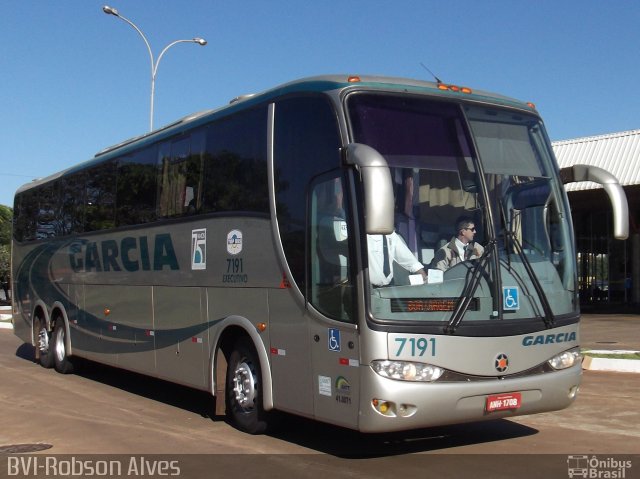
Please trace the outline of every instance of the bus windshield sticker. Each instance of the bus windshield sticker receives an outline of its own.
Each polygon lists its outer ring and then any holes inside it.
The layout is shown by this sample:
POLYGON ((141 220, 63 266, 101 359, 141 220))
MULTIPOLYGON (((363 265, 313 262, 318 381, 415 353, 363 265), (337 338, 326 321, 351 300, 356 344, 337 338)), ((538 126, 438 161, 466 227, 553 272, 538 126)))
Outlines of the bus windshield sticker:
POLYGON ((237 255, 242 251, 243 243, 243 239, 242 232, 238 230, 231 230, 227 236, 227 250, 229 254, 233 255, 237 255))
POLYGON ((191 265, 192 270, 206 270, 206 229, 198 229, 196 230, 192 230, 191 265))
POLYGON ((515 311, 520 309, 519 298, 519 292, 518 287, 514 286, 509 287, 503 287, 503 309, 509 311, 515 311))

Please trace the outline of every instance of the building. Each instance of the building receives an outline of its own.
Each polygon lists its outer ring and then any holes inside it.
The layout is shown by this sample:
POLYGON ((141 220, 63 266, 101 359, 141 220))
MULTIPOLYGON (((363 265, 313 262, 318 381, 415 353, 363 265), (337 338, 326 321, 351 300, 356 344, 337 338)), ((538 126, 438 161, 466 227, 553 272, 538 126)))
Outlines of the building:
POLYGON ((624 241, 614 239, 612 233, 613 221, 609 200, 602 186, 589 182, 572 183, 566 185, 573 218, 578 258, 578 273, 581 307, 586 310, 594 310, 640 312, 640 129, 617 133, 559 141, 552 143, 560 168, 581 164, 598 166, 612 173, 623 187, 627 196, 629 207, 629 238, 624 241))

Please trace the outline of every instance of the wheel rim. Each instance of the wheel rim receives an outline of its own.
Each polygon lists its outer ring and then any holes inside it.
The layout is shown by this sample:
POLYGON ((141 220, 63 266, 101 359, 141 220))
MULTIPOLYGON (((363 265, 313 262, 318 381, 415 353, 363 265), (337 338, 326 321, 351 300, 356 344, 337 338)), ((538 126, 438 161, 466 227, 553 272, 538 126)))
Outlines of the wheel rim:
POLYGON ((49 336, 45 328, 41 326, 39 330, 38 337, 38 348, 40 352, 45 354, 48 353, 49 349, 49 336))
POLYGON ((245 362, 241 362, 235 370, 233 380, 234 387, 233 387, 235 402, 244 410, 252 410, 254 407, 257 394, 257 382, 250 365, 245 362))
POLYGON ((58 362, 62 362, 65 358, 66 354, 65 347, 65 343, 64 330, 61 328, 55 336, 54 347, 56 358, 58 362))

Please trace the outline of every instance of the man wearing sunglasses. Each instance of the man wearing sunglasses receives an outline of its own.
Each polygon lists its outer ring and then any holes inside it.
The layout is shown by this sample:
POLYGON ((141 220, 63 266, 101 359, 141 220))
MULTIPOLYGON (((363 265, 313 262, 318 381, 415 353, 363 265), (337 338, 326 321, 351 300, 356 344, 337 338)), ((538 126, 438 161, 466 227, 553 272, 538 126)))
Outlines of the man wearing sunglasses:
POLYGON ((476 230, 474 221, 469 217, 460 217, 456 223, 456 236, 453 237, 450 242, 441 247, 436 253, 431 263, 431 269, 438 269, 444 271, 464 261, 480 258, 484 252, 484 248, 479 244, 474 241, 476 230))

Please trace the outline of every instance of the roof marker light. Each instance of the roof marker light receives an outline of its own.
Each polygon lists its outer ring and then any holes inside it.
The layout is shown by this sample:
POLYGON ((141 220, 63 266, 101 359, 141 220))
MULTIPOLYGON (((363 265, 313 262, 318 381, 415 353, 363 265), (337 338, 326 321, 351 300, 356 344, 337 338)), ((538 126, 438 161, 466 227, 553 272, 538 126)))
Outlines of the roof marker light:
POLYGON ((349 83, 353 83, 360 82, 361 80, 359 76, 355 75, 348 77, 348 81, 349 83))
POLYGON ((536 109, 536 105, 535 104, 531 102, 527 102, 527 106, 528 106, 533 109, 535 110, 536 109))
POLYGON ((472 89, 471 89, 467 87, 460 87, 456 85, 440 83, 437 85, 438 89, 445 91, 460 92, 467 94, 472 94, 472 89))

